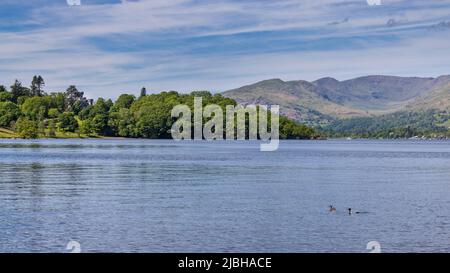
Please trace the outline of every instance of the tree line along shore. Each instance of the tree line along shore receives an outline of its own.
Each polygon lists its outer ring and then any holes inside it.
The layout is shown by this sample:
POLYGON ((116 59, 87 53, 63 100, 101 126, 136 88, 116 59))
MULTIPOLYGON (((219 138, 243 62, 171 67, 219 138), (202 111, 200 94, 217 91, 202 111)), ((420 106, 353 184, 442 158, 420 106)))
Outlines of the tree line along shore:
MULTIPOLYGON (((220 94, 212 94, 206 91, 196 91, 189 94, 182 94, 175 91, 163 92, 156 94, 147 94, 146 88, 142 88, 139 96, 128 94, 121 94, 116 101, 109 99, 99 98, 95 101, 84 96, 84 92, 79 91, 75 85, 69 86, 65 92, 44 92, 45 81, 41 76, 33 76, 30 87, 26 87, 17 79, 9 89, 0 85, 0 138, 24 138, 28 139, 41 138, 68 138, 111 137, 161 139, 167 139, 171 138, 170 130, 176 119, 171 116, 171 111, 175 105, 184 104, 193 107, 194 97, 202 97, 204 105, 217 104, 223 109, 228 105, 237 105, 236 101, 224 97, 220 94)), ((307 139, 316 138, 317 134, 314 129, 281 116, 280 121, 280 139, 307 139)))

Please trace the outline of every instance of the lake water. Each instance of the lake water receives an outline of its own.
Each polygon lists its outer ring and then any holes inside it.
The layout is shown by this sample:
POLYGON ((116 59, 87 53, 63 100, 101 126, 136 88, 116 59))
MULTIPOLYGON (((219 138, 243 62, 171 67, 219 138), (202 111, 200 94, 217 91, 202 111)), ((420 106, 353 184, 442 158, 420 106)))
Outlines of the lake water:
POLYGON ((450 142, 393 141, 284 141, 277 152, 260 152, 258 143, 242 142, 176 142, 168 140, 0 140, 0 252, 67 252, 66 244, 73 239, 80 243, 82 252, 369 252, 366 248, 368 241, 378 241, 383 252, 450 252, 450 142), (349 207, 364 213, 349 215, 345 210, 349 207), (331 204, 338 208, 336 213, 329 213, 327 207, 331 204))

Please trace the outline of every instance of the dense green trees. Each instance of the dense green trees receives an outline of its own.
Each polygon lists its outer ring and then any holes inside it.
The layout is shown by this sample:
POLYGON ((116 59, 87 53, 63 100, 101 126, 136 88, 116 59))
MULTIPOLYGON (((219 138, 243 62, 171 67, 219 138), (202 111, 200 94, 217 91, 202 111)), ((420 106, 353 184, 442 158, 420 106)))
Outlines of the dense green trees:
POLYGON ((134 125, 135 123, 134 117, 130 109, 136 99, 135 96, 128 94, 122 94, 113 105, 110 110, 108 124, 111 134, 122 137, 134 137, 135 135, 134 125))
POLYGON ((19 118, 21 113, 19 107, 15 104, 9 101, 5 101, 7 102, 0 102, 0 127, 10 127, 11 123, 19 118))
POLYGON ((285 139, 306 139, 310 138, 315 135, 315 130, 305 125, 299 124, 285 117, 280 117, 280 138, 285 139))
POLYGON ((11 93, 5 92, 0 92, 0 102, 11 101, 12 101, 12 97, 11 93))
POLYGON ((72 112, 63 112, 65 113, 61 113, 58 117, 58 122, 59 120, 58 127, 59 129, 64 132, 75 132, 78 128, 78 122, 75 117, 75 114, 72 112))
POLYGON ((135 99, 136 99, 134 95, 127 94, 123 94, 119 96, 119 97, 113 105, 111 110, 113 111, 117 111, 123 108, 129 109, 135 101, 135 99))
MULTIPOLYGON (((115 102, 101 98, 94 102, 84 97, 84 92, 79 91, 76 86, 71 86, 64 92, 47 93, 43 92, 44 80, 39 76, 35 76, 32 81, 30 89, 23 87, 20 81, 16 80, 9 92, 4 87, 0 87, 0 126, 15 129, 20 136, 26 138, 65 136, 69 134, 73 136, 81 135, 86 136, 111 136, 145 138, 171 138, 170 130, 176 119, 171 117, 171 112, 174 106, 184 104, 193 108, 194 97, 202 97, 204 106, 210 104, 217 104, 224 110, 227 105, 236 105, 235 101, 218 94, 212 94, 206 91, 193 92, 189 94, 180 94, 174 91, 157 94, 147 94, 146 89, 142 88, 139 99, 130 94, 122 94, 115 102)), ((314 129, 298 124, 291 120, 281 117, 280 122, 280 136, 287 139, 304 138, 311 138, 314 134, 314 129)))
POLYGON ((130 110, 125 108, 122 108, 117 111, 112 111, 109 116, 108 125, 111 131, 112 135, 123 137, 136 137, 134 123, 134 118, 130 110))
POLYGON ((25 117, 20 117, 17 121, 16 125, 15 126, 16 132, 23 138, 29 139, 38 138, 38 125, 36 122, 29 119, 25 117))
POLYGON ((171 111, 174 106, 181 103, 180 95, 176 93, 170 93, 164 92, 160 94, 153 94, 142 97, 131 106, 131 112, 134 118, 135 123, 134 134, 139 137, 150 138, 170 138, 170 129, 172 125, 171 111))
POLYGON ((51 98, 49 97, 29 97, 31 98, 26 98, 23 103, 20 107, 23 114, 32 120, 42 120, 48 117, 48 111, 51 104, 51 98))
POLYGON ((450 113, 446 111, 430 110, 419 112, 398 112, 375 117, 363 117, 340 120, 335 121, 328 126, 322 129, 322 133, 332 137, 341 137, 368 138, 409 138, 417 136, 433 137, 444 136, 450 136, 449 127, 450 113))

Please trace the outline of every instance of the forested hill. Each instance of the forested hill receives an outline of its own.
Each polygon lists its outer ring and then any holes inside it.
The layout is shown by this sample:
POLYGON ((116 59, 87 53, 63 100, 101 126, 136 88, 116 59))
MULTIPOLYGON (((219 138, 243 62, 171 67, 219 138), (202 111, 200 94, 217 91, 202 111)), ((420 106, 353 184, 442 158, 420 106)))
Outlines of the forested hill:
MULTIPOLYGON (((123 137, 161 139, 171 138, 170 131, 175 119, 171 117, 171 111, 174 106, 180 104, 193 105, 194 96, 201 96, 205 105, 210 104, 217 104, 224 108, 227 105, 236 105, 235 101, 220 94, 213 95, 206 91, 181 94, 173 91, 147 95, 146 89, 143 87, 138 97, 131 94, 123 94, 114 102, 110 99, 100 98, 96 101, 88 99, 75 86, 71 86, 64 92, 47 92, 43 91, 44 81, 41 76, 34 76, 30 88, 24 87, 21 82, 17 81, 8 89, 0 85, 0 137, 44 138, 67 137, 123 137)), ((314 130, 284 117, 280 117, 280 137, 286 139, 311 139, 315 134, 314 130)))
POLYGON ((310 82, 301 80, 295 81, 285 81, 278 79, 267 80, 228 91, 223 93, 225 97, 231 98, 242 104, 259 104, 280 105, 281 114, 300 122, 318 128, 322 128, 329 136, 382 137, 394 136, 399 137, 424 136, 435 136, 449 135, 450 119, 450 76, 442 76, 434 78, 383 76, 376 75, 341 81, 329 77, 310 82))
POLYGON ((379 116, 399 111, 417 111, 433 109, 450 110, 450 76, 443 76, 435 78, 404 77, 386 76, 367 76, 343 81, 339 81, 333 78, 324 78, 311 82, 301 80, 295 81, 283 81, 279 79, 267 80, 224 92, 224 96, 231 98, 242 104, 275 104, 280 105, 283 114, 300 122, 317 126, 329 123, 332 119, 342 119, 346 118, 379 116))

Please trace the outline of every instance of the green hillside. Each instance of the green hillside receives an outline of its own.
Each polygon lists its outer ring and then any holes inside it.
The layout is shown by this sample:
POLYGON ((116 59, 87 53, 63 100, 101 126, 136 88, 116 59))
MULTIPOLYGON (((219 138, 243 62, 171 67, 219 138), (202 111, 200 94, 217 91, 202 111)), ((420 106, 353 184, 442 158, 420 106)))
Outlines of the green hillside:
POLYGON ((381 76, 368 76, 342 81, 331 78, 323 78, 313 82, 301 81, 290 81, 286 82, 278 79, 263 81, 250 85, 224 92, 224 96, 231 98, 243 104, 279 104, 282 114, 300 122, 320 129, 332 136, 384 137, 397 136, 411 137, 409 135, 436 135, 447 134, 450 122, 448 112, 450 108, 450 76, 431 78, 381 76))
POLYGON ((329 137, 342 137, 365 138, 405 138, 418 137, 437 138, 450 137, 450 132, 449 128, 450 124, 450 112, 433 110, 428 110, 419 112, 400 112, 374 117, 365 117, 337 120, 322 129, 322 132, 329 137))
POLYGON ((20 137, 12 131, 5 128, 1 128, 0 126, 0 138, 15 138, 20 137))

